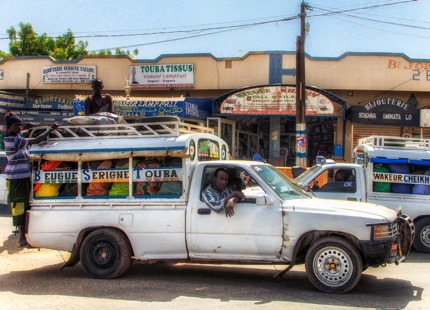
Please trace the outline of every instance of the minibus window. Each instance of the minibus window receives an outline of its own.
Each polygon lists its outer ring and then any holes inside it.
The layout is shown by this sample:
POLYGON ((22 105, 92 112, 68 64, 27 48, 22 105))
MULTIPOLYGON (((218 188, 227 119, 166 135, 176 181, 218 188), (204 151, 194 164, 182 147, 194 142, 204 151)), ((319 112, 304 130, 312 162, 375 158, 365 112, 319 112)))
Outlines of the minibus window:
POLYGON ((42 161, 34 165, 33 178, 33 193, 35 198, 51 199, 57 197, 60 198, 64 197, 75 198, 78 194, 77 174, 78 175, 77 163, 73 162, 55 161, 42 161))
POLYGON ((198 142, 198 148, 197 146, 198 154, 198 159, 199 161, 218 160, 220 159, 220 150, 219 143, 213 140, 205 139, 200 139, 198 142))
POLYGON ((173 157, 143 157, 141 158, 134 158, 137 163, 133 172, 133 194, 135 197, 146 198, 177 198, 181 196, 183 191, 182 180, 182 159, 173 157))

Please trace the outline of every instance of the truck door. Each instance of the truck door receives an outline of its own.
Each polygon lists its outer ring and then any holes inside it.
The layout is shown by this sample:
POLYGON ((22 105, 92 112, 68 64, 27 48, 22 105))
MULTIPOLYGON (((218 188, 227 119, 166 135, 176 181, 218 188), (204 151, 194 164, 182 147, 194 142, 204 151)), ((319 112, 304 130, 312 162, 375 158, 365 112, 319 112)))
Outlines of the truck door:
POLYGON ((243 260, 278 260, 282 246, 282 216, 279 197, 273 204, 256 205, 256 196, 266 194, 261 186, 241 168, 229 166, 230 175, 240 176, 247 183, 243 189, 247 198, 235 204, 233 217, 226 217, 225 211, 218 213, 214 212, 202 199, 201 193, 211 181, 216 166, 205 166, 201 188, 190 195, 190 201, 192 201, 191 214, 187 214, 187 243, 190 257, 196 259, 220 259, 243 260))
POLYGON ((319 178, 319 182, 316 180, 318 176, 309 182, 308 181, 308 186, 310 190, 312 190, 315 195, 320 198, 341 200, 360 201, 362 196, 358 189, 357 176, 357 171, 353 168, 328 168, 323 170, 319 175, 325 174, 323 178, 319 178), (321 183, 321 180, 324 180, 324 183, 321 183))

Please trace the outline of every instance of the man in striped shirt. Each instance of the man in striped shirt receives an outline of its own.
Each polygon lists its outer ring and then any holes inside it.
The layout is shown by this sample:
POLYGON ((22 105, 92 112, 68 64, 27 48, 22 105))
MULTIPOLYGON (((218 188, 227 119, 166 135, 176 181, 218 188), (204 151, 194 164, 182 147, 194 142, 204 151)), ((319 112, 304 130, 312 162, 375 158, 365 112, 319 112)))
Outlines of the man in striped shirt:
POLYGON ((224 209, 228 218, 234 215, 234 204, 239 201, 245 197, 243 193, 239 191, 233 191, 231 188, 227 187, 229 179, 228 171, 224 168, 217 168, 214 173, 212 186, 211 184, 204 190, 202 194, 202 198, 211 209, 220 214, 224 209))
POLYGON ((24 226, 26 221, 26 212, 29 208, 29 201, 31 169, 28 159, 27 149, 29 145, 38 143, 45 140, 53 129, 59 128, 57 124, 53 124, 50 129, 46 130, 45 132, 34 138, 25 138, 21 135, 23 124, 20 117, 8 111, 5 115, 5 121, 7 132, 4 138, 4 142, 8 163, 5 169, 5 173, 9 189, 9 198, 13 221, 13 225, 17 227, 19 232, 19 246, 26 246, 27 242, 25 238, 24 226))

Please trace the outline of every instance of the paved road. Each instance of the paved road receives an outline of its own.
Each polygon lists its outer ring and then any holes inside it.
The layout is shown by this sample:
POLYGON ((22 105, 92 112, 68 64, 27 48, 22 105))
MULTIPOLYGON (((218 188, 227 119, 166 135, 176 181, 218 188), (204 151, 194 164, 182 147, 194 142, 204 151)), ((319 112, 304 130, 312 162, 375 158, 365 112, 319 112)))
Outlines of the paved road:
POLYGON ((339 295, 324 294, 315 290, 308 280, 302 266, 297 266, 278 282, 272 278, 276 271, 274 266, 251 266, 243 267, 228 265, 204 266, 192 264, 174 264, 160 263, 149 265, 135 263, 125 277, 114 280, 97 280, 86 277, 79 265, 60 271, 61 266, 68 257, 68 253, 43 249, 24 249, 17 246, 18 237, 12 234, 11 219, 6 206, 0 206, 0 310, 49 309, 96 309, 100 307, 104 309, 217 309, 221 308, 236 309, 359 309, 430 309, 430 255, 413 253, 406 262, 398 266, 391 265, 384 268, 368 268, 357 287, 350 293, 339 295))

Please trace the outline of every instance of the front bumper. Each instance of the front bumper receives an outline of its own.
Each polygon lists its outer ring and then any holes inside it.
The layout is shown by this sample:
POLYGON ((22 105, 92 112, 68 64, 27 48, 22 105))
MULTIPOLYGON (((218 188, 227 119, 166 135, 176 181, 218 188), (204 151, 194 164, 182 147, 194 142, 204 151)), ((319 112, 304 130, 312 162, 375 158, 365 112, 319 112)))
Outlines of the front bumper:
POLYGON ((372 240, 368 241, 361 241, 360 245, 363 255, 363 266, 376 266, 393 263, 398 264, 404 260, 410 251, 415 233, 415 228, 412 220, 407 215, 399 215, 396 223, 397 233, 387 240, 381 241, 372 240))

